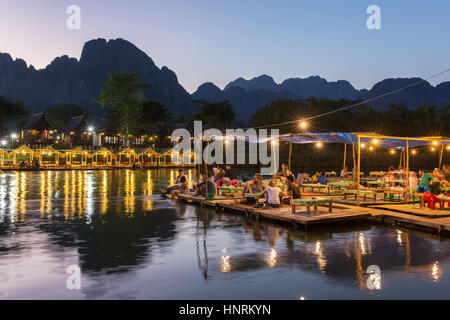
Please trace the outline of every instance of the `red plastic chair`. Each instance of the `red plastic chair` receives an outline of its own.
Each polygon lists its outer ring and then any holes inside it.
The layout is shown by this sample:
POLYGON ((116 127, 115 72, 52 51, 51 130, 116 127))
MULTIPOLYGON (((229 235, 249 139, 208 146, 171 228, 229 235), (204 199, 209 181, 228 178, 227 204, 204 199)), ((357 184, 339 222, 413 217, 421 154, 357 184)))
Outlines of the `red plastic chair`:
POLYGON ((424 204, 424 202, 427 202, 427 205, 429 209, 435 210, 436 202, 440 204, 441 211, 442 209, 442 203, 440 200, 440 199, 430 192, 425 192, 423 195, 420 208, 421 207, 422 208, 424 204))

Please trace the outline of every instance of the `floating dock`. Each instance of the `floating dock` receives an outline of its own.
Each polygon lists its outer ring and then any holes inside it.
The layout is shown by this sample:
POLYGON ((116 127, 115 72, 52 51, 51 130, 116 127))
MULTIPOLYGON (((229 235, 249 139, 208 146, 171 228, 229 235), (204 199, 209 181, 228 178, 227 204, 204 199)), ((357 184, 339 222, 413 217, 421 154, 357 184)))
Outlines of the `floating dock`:
POLYGON ((251 205, 243 204, 238 203, 237 199, 231 199, 219 196, 214 200, 207 200, 203 197, 196 197, 191 195, 181 194, 176 197, 180 200, 200 205, 204 207, 211 207, 220 212, 232 212, 244 215, 248 218, 258 221, 261 219, 290 224, 295 228, 299 227, 303 228, 325 226, 330 224, 345 223, 380 223, 395 226, 402 226, 413 229, 422 230, 433 233, 450 235, 450 216, 448 211, 444 213, 433 210, 435 214, 432 216, 415 215, 408 211, 402 212, 402 208, 400 204, 379 205, 376 207, 365 206, 363 207, 333 202, 333 212, 328 212, 328 206, 319 206, 308 215, 305 207, 298 206, 295 213, 291 213, 291 205, 285 205, 280 208, 255 208, 251 205))

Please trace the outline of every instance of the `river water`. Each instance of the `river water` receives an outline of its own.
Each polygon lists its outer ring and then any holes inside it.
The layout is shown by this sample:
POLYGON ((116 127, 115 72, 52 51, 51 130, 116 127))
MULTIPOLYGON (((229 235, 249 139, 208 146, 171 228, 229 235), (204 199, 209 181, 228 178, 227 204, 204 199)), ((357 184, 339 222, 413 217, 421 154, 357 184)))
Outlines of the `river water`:
MULTIPOLYGON (((270 223, 248 221, 238 215, 217 213, 194 205, 163 199, 159 194, 160 189, 174 182, 177 171, 168 170, 153 170, 0 172, 0 299, 289 299, 450 299, 450 242, 427 234, 379 226, 363 225, 305 232, 270 223), (368 277, 367 268, 372 265, 378 265, 380 272, 368 277), (80 272, 80 289, 73 283, 77 268, 80 272)), ((187 174, 191 182, 195 172, 188 169, 187 174)))

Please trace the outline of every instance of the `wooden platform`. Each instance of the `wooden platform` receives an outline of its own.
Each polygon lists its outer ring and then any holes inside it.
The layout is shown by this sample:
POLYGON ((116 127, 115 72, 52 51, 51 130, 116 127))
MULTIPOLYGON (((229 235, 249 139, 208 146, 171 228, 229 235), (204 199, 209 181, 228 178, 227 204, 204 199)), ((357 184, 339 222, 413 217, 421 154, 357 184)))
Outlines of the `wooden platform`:
POLYGON ((343 208, 339 206, 333 206, 333 213, 328 213, 328 206, 319 206, 317 211, 312 210, 310 215, 308 215, 305 207, 298 207, 296 213, 291 213, 291 206, 287 205, 280 208, 255 208, 251 205, 241 204, 237 203, 233 200, 226 199, 206 200, 202 197, 195 197, 187 195, 178 195, 179 199, 200 204, 200 205, 214 207, 218 210, 225 211, 234 211, 259 220, 261 218, 282 222, 286 222, 295 226, 300 225, 306 226, 311 225, 327 224, 341 222, 347 222, 351 220, 363 220, 370 217, 370 213, 364 213, 352 211, 348 208, 343 208))
POLYGON ((450 208, 446 207, 441 210, 437 204, 435 210, 430 209, 426 207, 421 208, 417 203, 414 207, 412 203, 404 204, 399 204, 387 203, 389 204, 378 205, 374 205, 373 208, 383 210, 387 210, 395 212, 405 213, 420 216, 431 218, 440 217, 450 217, 450 208))
MULTIPOLYGON (((206 200, 202 197, 195 197, 187 195, 179 195, 177 199, 215 208, 218 211, 227 211, 242 214, 249 218, 258 221, 263 218, 271 221, 288 223, 296 227, 300 225, 306 229, 309 226, 322 226, 345 222, 376 222, 396 226, 403 226, 409 228, 435 233, 441 235, 444 231, 445 235, 450 235, 450 218, 445 215, 414 215, 410 208, 402 208, 402 206, 412 206, 412 204, 387 204, 379 207, 375 206, 359 206, 337 203, 333 203, 333 212, 329 214, 327 206, 318 207, 318 211, 312 211, 312 215, 308 216, 305 208, 301 207, 295 214, 291 214, 291 205, 285 205, 280 208, 254 208, 250 205, 241 204, 237 203, 233 200, 223 198, 210 201, 206 200)), ((446 210, 446 214, 450 211, 446 210)))

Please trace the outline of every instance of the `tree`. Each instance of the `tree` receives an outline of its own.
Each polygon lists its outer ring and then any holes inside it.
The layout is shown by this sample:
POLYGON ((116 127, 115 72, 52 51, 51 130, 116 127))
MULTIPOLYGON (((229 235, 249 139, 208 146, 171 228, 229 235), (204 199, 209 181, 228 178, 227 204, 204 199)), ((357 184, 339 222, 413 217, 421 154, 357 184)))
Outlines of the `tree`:
POLYGON ((94 102, 98 103, 105 108, 109 108, 113 114, 118 117, 120 124, 121 132, 124 134, 136 134, 141 130, 142 126, 141 118, 142 114, 142 108, 147 89, 153 86, 141 83, 139 77, 137 70, 136 72, 126 73, 127 72, 111 74, 108 79, 104 84, 107 87, 94 102))
POLYGON ((13 102, 0 95, 0 129, 3 133, 5 130, 5 124, 9 122, 16 122, 22 119, 29 114, 25 108, 22 102, 19 101, 13 102))
POLYGON ((75 104, 69 103, 58 103, 60 104, 55 104, 45 110, 48 121, 57 129, 60 130, 64 128, 71 119, 72 117, 86 115, 84 116, 88 116, 88 112, 80 106, 75 104))
POLYGON ((196 100, 193 102, 199 104, 198 108, 198 112, 194 116, 194 120, 201 120, 208 125, 215 128, 223 129, 231 125, 235 118, 235 114, 231 103, 227 100, 219 102, 210 102, 203 100, 196 100))
POLYGON ((147 130, 149 126, 153 125, 159 122, 167 121, 171 119, 171 115, 170 113, 164 104, 156 101, 144 100, 142 106, 142 110, 141 123, 145 130, 147 130))

